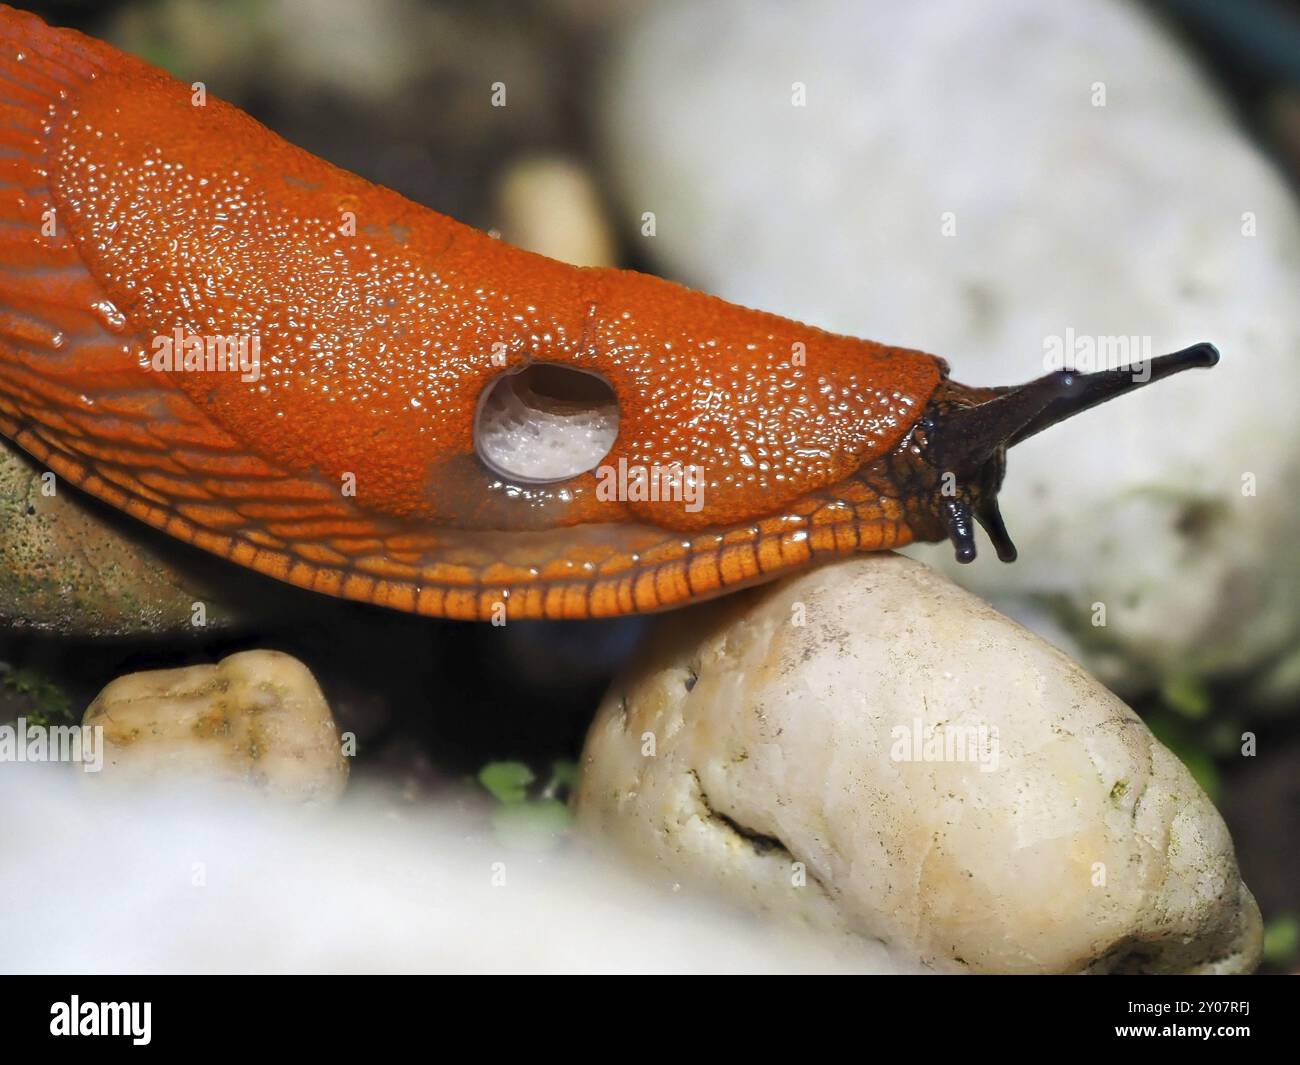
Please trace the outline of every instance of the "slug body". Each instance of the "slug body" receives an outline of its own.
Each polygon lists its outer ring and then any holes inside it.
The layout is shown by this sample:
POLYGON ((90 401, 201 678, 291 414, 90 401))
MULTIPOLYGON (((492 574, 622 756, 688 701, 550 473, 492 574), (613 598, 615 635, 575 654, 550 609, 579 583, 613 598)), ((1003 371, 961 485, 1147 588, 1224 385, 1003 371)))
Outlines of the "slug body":
MULTIPOLYGON (((961 557, 973 557, 972 518, 984 523, 1004 559, 1014 556, 994 503, 1009 443, 1135 384, 1131 374, 1053 375, 1017 389, 973 389, 948 381, 946 363, 928 354, 831 334, 629 271, 575 268, 509 246, 296 149, 244 114, 107 45, 0 6, 0 431, 72 483, 180 539, 295 585, 404 610, 457 618, 591 617, 662 609, 728 591, 837 554, 951 537, 961 557), (543 362, 598 373, 612 388, 620 413, 618 436, 602 465, 630 470, 700 471, 698 506, 673 498, 607 497, 594 470, 553 484, 519 484, 489 470, 475 452, 474 419, 485 390, 502 374, 543 362), (209 337, 256 340, 257 374, 160 365, 159 351, 209 337)), ((1215 358, 1204 344, 1156 362, 1152 378, 1215 358)))

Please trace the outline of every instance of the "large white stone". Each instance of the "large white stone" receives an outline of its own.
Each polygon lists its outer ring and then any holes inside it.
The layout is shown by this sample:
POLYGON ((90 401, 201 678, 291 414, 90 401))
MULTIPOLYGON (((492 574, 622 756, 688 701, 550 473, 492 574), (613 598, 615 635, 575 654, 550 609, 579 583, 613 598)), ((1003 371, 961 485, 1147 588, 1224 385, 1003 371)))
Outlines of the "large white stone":
POLYGON ((1239 876, 1228 831, 1207 796, 1131 710, 1063 654, 918 561, 883 553, 837 564, 670 616, 627 675, 615 681, 588 735, 576 808, 580 827, 639 859, 654 879, 699 882, 773 918, 840 935, 847 948, 885 945, 900 963, 921 963, 941 971, 1070 973, 1087 971, 1236 972, 1257 965, 1261 944, 1260 912, 1239 876))
MULTIPOLYGON (((849 333, 932 351, 950 359, 955 379, 975 384, 1014 384, 1041 374, 1051 337, 1149 337, 1155 354, 1205 339, 1220 345, 1224 361, 1087 414, 1012 451, 1002 506, 1022 557, 1013 567, 998 564, 987 544, 957 579, 1082 654, 1092 670, 1125 690, 1173 676, 1253 673, 1279 700, 1300 686, 1300 668, 1264 676, 1300 638, 1300 552, 1295 549, 1300 422, 1293 413, 1300 386, 1300 215, 1282 179, 1237 126, 1190 59, 1139 7, 1103 0, 896 3, 891 0, 723 1, 652 5, 627 33, 605 83, 604 137, 628 233, 638 233, 642 211, 656 212, 656 235, 644 249, 667 273, 732 299, 849 333), (1106 627, 1093 627, 1096 603, 1106 605, 1106 627), (1253 475, 1257 495, 1242 495, 1245 476, 1253 475)), ((948 547, 923 556, 957 573, 948 547)))

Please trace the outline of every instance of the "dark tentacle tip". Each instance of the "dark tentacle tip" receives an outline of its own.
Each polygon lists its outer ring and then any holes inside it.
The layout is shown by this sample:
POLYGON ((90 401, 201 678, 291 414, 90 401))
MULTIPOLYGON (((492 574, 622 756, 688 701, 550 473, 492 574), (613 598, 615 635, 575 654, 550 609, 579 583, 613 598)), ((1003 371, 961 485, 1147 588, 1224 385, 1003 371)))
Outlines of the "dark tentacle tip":
POLYGON ((975 513, 976 519, 984 529, 995 549, 1000 562, 1009 563, 1014 562, 1018 556, 1017 550, 1009 535, 995 496, 990 495, 982 499, 975 513))
POLYGON ((969 510, 964 502, 958 499, 945 500, 944 508, 949 538, 953 545, 957 562, 967 564, 975 560, 977 552, 973 527, 969 510))
POLYGON ((1173 354, 1170 358, 1181 360, 1186 367, 1199 367, 1208 368, 1217 365, 1221 357, 1219 350, 1214 344, 1207 342, 1202 342, 1173 354))

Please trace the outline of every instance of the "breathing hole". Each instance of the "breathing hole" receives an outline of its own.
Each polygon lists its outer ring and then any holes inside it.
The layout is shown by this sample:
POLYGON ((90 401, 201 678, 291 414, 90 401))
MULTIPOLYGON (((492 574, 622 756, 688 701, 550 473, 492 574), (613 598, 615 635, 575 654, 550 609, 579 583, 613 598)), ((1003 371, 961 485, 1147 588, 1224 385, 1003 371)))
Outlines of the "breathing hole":
POLYGON ((594 374, 554 364, 533 364, 517 372, 503 374, 487 387, 480 402, 474 429, 475 445, 479 457, 491 471, 517 482, 542 483, 562 481, 594 469, 609 452, 617 438, 619 415, 617 400, 608 382, 594 374))

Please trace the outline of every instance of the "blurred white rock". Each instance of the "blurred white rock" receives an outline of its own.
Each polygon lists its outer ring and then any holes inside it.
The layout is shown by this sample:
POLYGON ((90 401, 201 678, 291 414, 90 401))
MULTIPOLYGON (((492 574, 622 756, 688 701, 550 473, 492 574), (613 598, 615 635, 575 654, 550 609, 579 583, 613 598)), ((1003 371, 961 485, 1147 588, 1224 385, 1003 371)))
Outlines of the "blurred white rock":
MULTIPOLYGON (((611 864, 571 852, 538 857, 474 836, 463 820, 428 807, 410 807, 397 819, 382 795, 354 788, 340 805, 310 812, 254 801, 244 789, 216 793, 175 787, 154 793, 100 791, 92 799, 66 767, 8 765, 0 769, 0 956, 8 973, 29 973, 748 972, 843 971, 826 945, 796 935, 784 936, 688 894, 657 891, 611 864)), ((872 970, 895 971, 880 954, 872 970)))
POLYGON ((338 798, 347 783, 348 763, 330 708, 309 669, 295 658, 277 651, 257 650, 232 655, 215 664, 128 674, 109 683, 86 710, 82 725, 103 728, 103 768, 86 779, 116 785, 158 784, 163 789, 204 782, 237 785, 256 793, 300 803, 330 803, 338 798))
POLYGON ((781 922, 837 934, 847 944, 889 949, 896 960, 958 973, 1244 972, 1258 964, 1262 940, 1260 912, 1239 875, 1231 841, 1219 814, 1185 769, 1128 707, 1057 650, 923 564, 899 555, 878 554, 828 566, 664 618, 647 652, 613 685, 588 735, 576 811, 580 829, 619 846, 661 879, 701 883, 781 922))
POLYGON ((932 351, 950 359, 954 378, 971 384, 1014 384, 1044 373, 1054 346, 1113 342, 1115 354, 1157 354, 1206 339, 1222 348, 1223 362, 1090 412, 1013 450, 1001 503, 1021 560, 1002 566, 985 542, 975 565, 958 569, 947 547, 915 549, 1014 616, 1052 620, 1045 633, 1073 648, 1107 683, 1127 691, 1166 679, 1246 673, 1279 700, 1300 689, 1297 670, 1268 673, 1300 639, 1300 552, 1295 549, 1300 422, 1294 413, 1300 382, 1300 214, 1280 176, 1239 129, 1189 57, 1139 7, 1111 0, 894 3, 889 0, 726 1, 700 4, 672 1, 647 8, 623 33, 604 82, 601 127, 626 233, 638 233, 642 212, 656 213, 656 233, 644 250, 667 274, 732 299, 843 332, 932 351))

